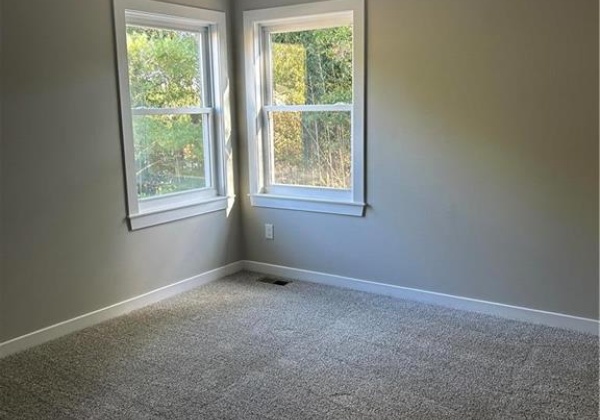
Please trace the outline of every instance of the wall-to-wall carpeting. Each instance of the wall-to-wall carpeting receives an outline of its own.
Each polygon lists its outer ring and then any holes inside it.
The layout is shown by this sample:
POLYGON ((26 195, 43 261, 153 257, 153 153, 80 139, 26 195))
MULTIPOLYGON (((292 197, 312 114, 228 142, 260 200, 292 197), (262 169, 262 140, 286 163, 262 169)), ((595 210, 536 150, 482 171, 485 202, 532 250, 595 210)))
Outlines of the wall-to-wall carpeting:
POLYGON ((5 419, 268 419, 580 419, 598 419, 598 344, 597 337, 401 300, 299 282, 281 286, 257 282, 258 274, 240 273, 172 299, 7 358, 0 361, 0 418, 5 419))

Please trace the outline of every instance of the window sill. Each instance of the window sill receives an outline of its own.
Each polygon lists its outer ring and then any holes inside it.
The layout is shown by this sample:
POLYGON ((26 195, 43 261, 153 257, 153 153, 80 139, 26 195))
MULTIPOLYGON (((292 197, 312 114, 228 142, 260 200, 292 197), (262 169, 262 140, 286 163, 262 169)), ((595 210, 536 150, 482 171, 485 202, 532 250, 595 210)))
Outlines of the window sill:
POLYGON ((128 216, 130 230, 138 230, 157 225, 163 224, 204 214, 227 209, 231 197, 224 197, 220 196, 199 202, 183 205, 179 205, 176 207, 170 207, 153 210, 142 213, 134 214, 128 216))
POLYGON ((260 207, 302 211, 334 214, 360 217, 364 216, 365 203, 308 198, 285 196, 269 194, 250 194, 251 205, 255 207, 260 207))

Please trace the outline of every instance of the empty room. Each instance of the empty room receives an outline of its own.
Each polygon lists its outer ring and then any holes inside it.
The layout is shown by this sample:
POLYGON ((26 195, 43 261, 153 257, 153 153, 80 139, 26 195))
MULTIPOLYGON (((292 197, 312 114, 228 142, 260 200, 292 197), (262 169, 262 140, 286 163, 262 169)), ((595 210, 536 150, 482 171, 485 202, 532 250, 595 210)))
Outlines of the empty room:
POLYGON ((592 420, 599 418, 599 2, 595 0, 0 0, 0 419, 235 419, 592 420))

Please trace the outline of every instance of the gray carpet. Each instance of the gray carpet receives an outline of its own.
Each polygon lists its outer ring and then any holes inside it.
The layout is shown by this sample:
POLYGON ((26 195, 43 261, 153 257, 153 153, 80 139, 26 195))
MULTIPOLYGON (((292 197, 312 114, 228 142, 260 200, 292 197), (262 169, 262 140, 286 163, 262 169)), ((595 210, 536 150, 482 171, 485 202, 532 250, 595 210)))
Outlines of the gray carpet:
POLYGON ((280 286, 257 282, 258 274, 240 273, 177 297, 5 359, 0 360, 0 419, 428 419, 598 419, 598 343, 596 337, 395 299, 298 282, 280 286))

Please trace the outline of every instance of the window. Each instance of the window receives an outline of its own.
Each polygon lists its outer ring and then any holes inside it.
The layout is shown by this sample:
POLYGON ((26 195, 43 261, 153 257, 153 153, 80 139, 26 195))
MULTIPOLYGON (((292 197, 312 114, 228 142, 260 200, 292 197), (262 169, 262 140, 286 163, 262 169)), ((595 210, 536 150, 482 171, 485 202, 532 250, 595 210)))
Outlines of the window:
POLYGON ((250 176, 250 196, 252 205, 257 206, 362 216, 364 211, 364 23, 364 0, 335 0, 302 5, 244 12, 246 63, 246 82, 248 117, 248 140, 250 176))
POLYGON ((226 148, 228 111, 225 107, 227 75, 225 41, 225 18, 224 13, 146 0, 115 0, 115 20, 128 207, 128 218, 132 230, 228 208, 228 190, 227 185, 230 152, 226 148))

